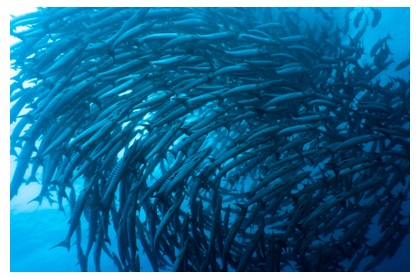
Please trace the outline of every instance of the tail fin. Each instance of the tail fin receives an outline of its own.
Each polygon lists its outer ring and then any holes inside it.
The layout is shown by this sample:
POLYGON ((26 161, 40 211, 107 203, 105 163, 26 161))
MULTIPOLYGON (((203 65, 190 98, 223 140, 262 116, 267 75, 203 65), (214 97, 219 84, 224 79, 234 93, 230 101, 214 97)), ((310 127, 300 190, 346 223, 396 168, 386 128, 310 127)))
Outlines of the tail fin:
POLYGON ((35 175, 31 175, 28 179, 27 181, 26 179, 26 185, 30 184, 30 183, 34 182, 38 184, 39 184, 39 182, 35 175))
POLYGON ((46 198, 51 206, 52 206, 53 203, 55 203, 57 202, 53 199, 52 198, 50 193, 44 194, 45 193, 40 193, 39 195, 27 203, 28 204, 34 202, 38 202, 40 206, 41 205, 44 198, 46 198))
POLYGON ((51 247, 50 250, 57 247, 63 247, 67 248, 68 252, 70 249, 70 239, 65 239, 65 240, 51 247))
POLYGON ((39 195, 27 203, 28 204, 33 203, 31 202, 36 202, 36 200, 39 204, 40 205, 42 204, 43 196, 41 193, 40 195, 39 195))

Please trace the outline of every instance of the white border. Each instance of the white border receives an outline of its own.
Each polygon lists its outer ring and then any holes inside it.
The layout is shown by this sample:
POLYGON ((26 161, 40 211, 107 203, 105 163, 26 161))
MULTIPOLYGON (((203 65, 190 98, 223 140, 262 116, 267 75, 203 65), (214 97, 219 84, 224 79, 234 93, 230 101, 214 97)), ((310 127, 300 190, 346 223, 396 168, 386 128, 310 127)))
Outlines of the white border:
POLYGON ((334 1, 328 0, 294 0, 290 1, 278 0, 254 0, 250 1, 240 0, 214 0, 210 1, 188 0, 176 0, 172 1, 166 0, 151 0, 147 1, 141 0, 121 0, 84 1, 78 0, 74 1, 64 0, 33 0, 17 1, 9 1, 8 7, 27 5, 25 6, 53 6, 58 7, 62 6, 73 7, 99 7, 104 6, 125 7, 129 6, 140 7, 160 7, 164 6, 169 7, 315 7, 345 7, 349 6, 354 7, 407 7, 412 5, 416 1, 402 0, 355 0, 351 1, 345 0, 338 0, 334 1))

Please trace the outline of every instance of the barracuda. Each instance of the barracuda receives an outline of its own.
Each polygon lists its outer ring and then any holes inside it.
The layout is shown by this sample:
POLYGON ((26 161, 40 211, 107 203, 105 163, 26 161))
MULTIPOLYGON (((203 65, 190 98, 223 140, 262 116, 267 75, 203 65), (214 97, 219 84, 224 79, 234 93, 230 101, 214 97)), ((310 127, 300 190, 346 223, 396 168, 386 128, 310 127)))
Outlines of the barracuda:
MULTIPOLYGON (((143 271, 309 271, 377 270, 384 258, 395 255, 409 227, 410 147, 410 100, 408 8, 394 8, 146 8, 129 7, 125 8, 39 8, 35 13, 10 19, 11 35, 21 40, 10 48, 10 65, 13 70, 10 87, 11 222, 14 217, 15 202, 26 197, 24 183, 42 184, 33 201, 43 202, 44 198, 61 212, 72 213, 66 234, 57 246, 70 248, 74 238, 75 256, 82 272, 92 268, 87 264, 92 254, 94 270, 143 271), (396 25, 393 18, 382 16, 391 12, 401 15, 396 25), (371 33, 376 32, 379 40, 368 44, 371 33), (378 237, 370 236, 371 227, 378 231, 378 237), (390 38, 391 28, 399 40, 390 38)), ((37 229, 35 233, 49 237, 48 232, 37 229)), ((11 250, 18 248, 11 242, 11 250)))

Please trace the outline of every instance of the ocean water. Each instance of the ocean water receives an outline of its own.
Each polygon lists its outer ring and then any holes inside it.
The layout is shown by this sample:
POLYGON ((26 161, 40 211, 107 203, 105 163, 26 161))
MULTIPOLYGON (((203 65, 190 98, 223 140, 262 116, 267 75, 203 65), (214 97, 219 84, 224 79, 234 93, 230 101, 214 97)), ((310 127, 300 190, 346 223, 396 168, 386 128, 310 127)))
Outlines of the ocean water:
MULTIPOLYGON (((71 217, 70 204, 63 199, 64 212, 59 210, 57 203, 50 204, 44 199, 40 205, 32 200, 38 195, 41 189, 41 184, 34 182, 21 186, 16 196, 11 199, 10 206, 10 271, 48 272, 56 271, 65 272, 80 271, 76 246, 75 233, 71 240, 71 247, 69 251, 63 247, 52 248, 66 237, 71 217)), ((359 59, 361 65, 372 64, 374 58, 369 56, 369 52, 378 40, 387 36, 392 37, 387 42, 392 55, 393 62, 373 80, 379 84, 386 85, 392 77, 397 77, 409 82, 410 66, 396 72, 395 67, 409 56, 410 28, 409 22, 410 12, 409 8, 378 8, 381 12, 381 20, 375 28, 369 26, 362 37, 360 48, 364 50, 359 59)), ((297 13, 300 17, 306 19, 308 25, 316 25, 320 21, 343 25, 345 20, 346 8, 326 8, 314 9, 298 8, 292 12, 297 13)), ((410 271, 410 233, 404 238, 395 254, 390 258, 386 258, 375 267, 373 271, 410 271)), ((364 13, 361 20, 360 25, 372 20, 373 14, 371 8, 355 8, 350 15, 349 41, 343 41, 344 45, 349 43, 358 30, 354 25, 355 19, 360 12, 364 13)), ((281 13, 281 8, 267 8, 265 9, 249 9, 248 12, 258 18, 261 24, 274 22, 281 13)), ((241 17, 241 13, 233 13, 229 10, 225 12, 230 16, 222 23, 229 26, 229 20, 237 21, 231 31, 241 33, 241 21, 247 20, 241 17)), ((149 259, 140 243, 137 247, 139 256, 141 271, 153 271, 149 259)), ((102 252, 101 263, 101 271, 118 271, 118 267, 112 259, 102 252)), ((372 224, 366 235, 367 244, 380 239, 382 235, 377 225, 372 224)), ((83 213, 81 220, 82 248, 86 248, 89 225, 86 219, 87 215, 83 213)), ((111 229, 109 234, 110 242, 108 247, 110 251, 118 254, 118 234, 111 229)), ((246 192, 255 182, 255 173, 245 178, 237 191, 246 192)), ((395 186, 394 196, 397 190, 402 190, 409 187, 410 180, 409 174, 403 174, 406 183, 395 186)), ((400 211, 401 215, 409 217, 409 200, 403 202, 400 211)), ((91 253, 87 262, 87 271, 95 271, 94 257, 91 253)), ((84 187, 83 179, 79 179, 74 182, 75 189, 78 194, 84 187)), ((301 270, 297 264, 292 263, 285 267, 281 271, 296 271, 301 270)), ((372 257, 365 257, 355 271, 359 271, 372 260, 372 257)), ((148 184, 162 175, 164 168, 157 168, 148 184)), ((147 221, 149 213, 142 210, 137 214, 141 222, 147 221)), ((11 179, 16 169, 16 157, 11 155, 11 179)), ((36 172, 37 181, 42 183, 42 175, 43 167, 36 172)), ((207 144, 218 147, 218 140, 210 139, 207 144)), ((32 168, 27 168, 25 178, 29 177, 32 168)), ((352 262, 344 262, 341 264, 344 268, 352 262)), ((243 240, 243 251, 247 248, 247 243, 243 240)), ((164 18, 158 18, 153 20, 165 22, 164 18)), ((12 132, 17 123, 11 123, 12 132)), ((223 15, 224 11, 219 11, 215 14, 223 15)), ((186 206, 182 205, 185 212, 189 211, 186 206)), ((170 267, 161 270, 170 272, 170 267)), ((403 127, 409 130, 409 123, 403 127)), ((364 149, 368 150, 372 147, 367 145, 364 149)), ((311 172, 315 172, 311 167, 307 167, 311 172)), ((225 45, 218 43, 217 47, 225 45)), ((228 269, 234 271, 233 266, 228 269)), ((186 28, 186 33, 191 31, 186 28)), ((55 193, 53 198, 57 199, 55 193)), ((229 221, 233 222, 234 217, 229 221)))

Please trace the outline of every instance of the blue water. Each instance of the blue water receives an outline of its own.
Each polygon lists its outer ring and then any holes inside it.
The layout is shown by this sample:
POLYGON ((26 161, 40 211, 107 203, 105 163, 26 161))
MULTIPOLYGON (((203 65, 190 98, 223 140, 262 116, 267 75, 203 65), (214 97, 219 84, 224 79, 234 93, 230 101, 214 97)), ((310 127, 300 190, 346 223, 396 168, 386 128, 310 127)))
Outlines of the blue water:
MULTIPOLYGON (((11 202, 10 221, 10 271, 61 271, 65 272, 80 271, 77 261, 76 247, 72 246, 69 252, 63 247, 49 249, 63 240, 67 233, 69 216, 69 211, 66 207, 66 213, 59 212, 56 203, 51 206, 45 200, 40 206, 35 202, 27 203, 36 196, 40 187, 35 182, 21 188, 17 197, 13 198, 11 202)), ((367 29, 362 43, 367 53, 364 59, 369 60, 368 52, 378 39, 390 34, 393 39, 388 42, 395 62, 400 62, 409 56, 409 20, 410 12, 408 8, 382 8, 382 20, 375 29, 367 29)), ((384 260, 375 271, 409 271, 410 234, 404 240, 393 258, 384 260)), ((117 271, 117 267, 109 257, 102 253, 101 271, 117 271)), ((398 76, 407 79, 409 75, 409 67, 402 71, 396 72, 389 70, 382 73, 381 79, 386 80, 388 76, 398 76)), ((153 271, 146 256, 142 255, 140 262, 142 271, 153 271)), ((379 237, 378 233, 373 227, 368 237, 374 240, 379 237)), ((116 252, 116 237, 111 235, 111 250, 116 252)), ((88 263, 88 271, 95 270, 91 253, 88 263)), ((88 226, 82 218, 82 233, 87 235, 88 226)), ((334 12, 339 19, 344 13, 344 9, 336 9, 334 12)), ((15 164, 14 157, 11 157, 11 170, 13 175, 15 164)), ((404 213, 409 214, 409 203, 404 203, 404 213)), ((304 11, 308 13, 308 18, 320 16, 304 11)), ((391 65, 388 69, 394 69, 397 63, 391 65)), ((144 252, 140 246, 139 251, 144 252)))

